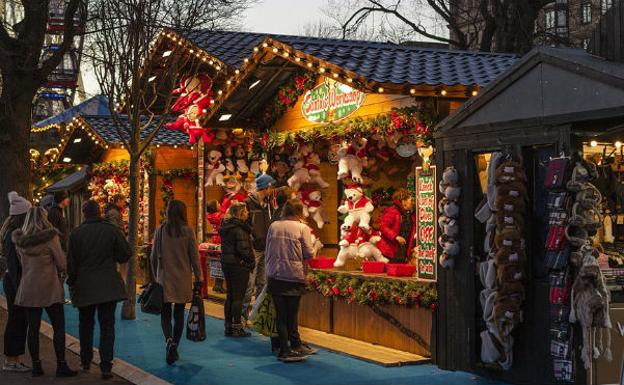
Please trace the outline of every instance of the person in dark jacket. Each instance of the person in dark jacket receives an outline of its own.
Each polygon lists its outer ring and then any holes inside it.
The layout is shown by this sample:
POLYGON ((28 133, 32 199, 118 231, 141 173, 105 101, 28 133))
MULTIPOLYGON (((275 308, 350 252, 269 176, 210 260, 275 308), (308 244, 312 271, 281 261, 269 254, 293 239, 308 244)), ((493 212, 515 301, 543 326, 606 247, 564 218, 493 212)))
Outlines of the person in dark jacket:
POLYGON ((251 236, 252 228, 246 223, 249 214, 245 203, 234 202, 228 210, 219 232, 221 239, 221 262, 227 288, 226 301, 224 306, 225 330, 224 335, 231 337, 247 337, 252 335, 245 330, 242 315, 243 309, 243 301, 249 280, 250 272, 254 269, 255 259, 253 252, 251 236))
POLYGON ((64 251, 66 251, 68 236, 69 238, 69 227, 66 217, 65 219, 64 209, 69 206, 70 202, 68 193, 64 191, 54 192, 54 204, 48 210, 48 221, 59 231, 60 235, 61 245, 64 251))
POLYGON ((66 355, 66 347, 63 280, 63 275, 67 269, 66 257, 61 246, 58 232, 47 219, 47 213, 42 207, 33 207, 28 210, 23 227, 14 231, 12 236, 22 268, 22 274, 15 299, 15 304, 25 308, 28 325, 28 346, 32 362, 32 377, 39 377, 44 375, 39 350, 40 329, 43 310, 46 311, 53 329, 53 343, 57 362, 56 377, 71 377, 76 376, 77 372, 69 368, 65 359, 66 355))
POLYGON ((27 322, 25 308, 15 305, 15 299, 22 272, 21 264, 17 255, 16 247, 11 238, 13 231, 22 227, 28 210, 32 207, 31 202, 11 191, 8 195, 10 205, 8 217, 0 230, 0 254, 6 261, 7 269, 3 279, 3 287, 6 298, 8 316, 4 334, 4 349, 5 361, 3 365, 3 371, 20 372, 27 372, 31 369, 21 362, 20 358, 25 352, 27 329, 27 322))
POLYGON ((172 199, 167 206, 166 221, 155 231, 152 250, 150 258, 152 269, 155 273, 157 282, 162 286, 164 303, 161 314, 161 325, 166 343, 166 361, 170 366, 179 359, 178 349, 184 326, 184 311, 186 303, 192 302, 193 290, 191 283, 192 275, 195 276, 194 290, 199 290, 202 285, 202 275, 199 263, 199 252, 194 230, 188 225, 186 205, 181 201, 172 199), (172 314, 174 323, 172 328, 172 314))
POLYGON ((126 204, 126 197, 122 194, 115 194, 110 202, 106 205, 105 210, 105 214, 104 218, 119 228, 123 232, 125 232, 125 227, 122 212, 126 204))
POLYGON ((68 245, 68 284, 73 305, 79 309, 79 328, 81 365, 84 370, 89 370, 93 355, 93 337, 96 311, 98 317, 100 332, 100 342, 99 346, 101 375, 103 379, 113 378, 111 373, 114 347, 115 331, 114 326, 116 305, 127 298, 125 286, 117 268, 118 264, 127 262, 131 255, 130 246, 119 229, 101 217, 99 204, 93 200, 89 200, 83 204, 82 212, 85 218, 82 224, 70 233, 68 245))
POLYGON ((256 176, 256 191, 250 194, 249 198, 245 201, 249 212, 249 217, 247 221, 250 226, 252 231, 253 249, 255 261, 255 268, 251 271, 249 284, 246 291, 243 306, 243 310, 244 318, 246 318, 251 309, 251 299, 254 294, 258 296, 266 284, 265 261, 265 251, 267 231, 271 223, 272 208, 270 202, 273 192, 272 187, 276 182, 270 175, 261 173, 256 176))

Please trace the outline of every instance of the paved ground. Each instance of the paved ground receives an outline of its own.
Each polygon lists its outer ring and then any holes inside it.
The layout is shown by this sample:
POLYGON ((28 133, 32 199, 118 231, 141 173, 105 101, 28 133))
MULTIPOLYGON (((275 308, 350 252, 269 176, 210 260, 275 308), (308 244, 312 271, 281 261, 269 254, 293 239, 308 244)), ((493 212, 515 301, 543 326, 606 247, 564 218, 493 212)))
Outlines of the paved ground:
MULTIPOLYGON (((92 385, 105 383, 107 385, 128 385, 130 383, 118 377, 105 382, 100 379, 100 375, 99 368, 93 366, 89 373, 80 373, 76 378, 60 379, 55 379, 56 361, 51 340, 41 335, 40 342, 40 352, 42 360, 42 366, 47 375, 37 378, 32 378, 30 373, 11 373, 0 371, 0 385, 20 385, 24 384, 33 385, 92 385)), ((78 370, 80 362, 79 357, 75 354, 67 350, 67 361, 72 369, 78 370)), ((4 337, 4 330, 7 318, 7 314, 5 310, 0 307, 0 336, 4 337)), ((30 358, 27 351, 23 361, 30 366, 30 358)), ((0 352, 3 352, 3 338, 0 338, 0 352)), ((1 362, 5 359, 2 355, 1 362)))

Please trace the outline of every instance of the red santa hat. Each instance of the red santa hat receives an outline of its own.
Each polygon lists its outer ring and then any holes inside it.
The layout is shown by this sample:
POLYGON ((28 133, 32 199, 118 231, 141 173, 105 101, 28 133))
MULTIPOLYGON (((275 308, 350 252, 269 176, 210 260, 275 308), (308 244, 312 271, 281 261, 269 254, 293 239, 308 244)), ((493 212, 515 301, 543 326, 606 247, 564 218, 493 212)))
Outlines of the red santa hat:
POLYGON ((359 184, 348 184, 347 186, 346 184, 346 189, 349 189, 356 190, 363 194, 363 190, 361 185, 359 184))

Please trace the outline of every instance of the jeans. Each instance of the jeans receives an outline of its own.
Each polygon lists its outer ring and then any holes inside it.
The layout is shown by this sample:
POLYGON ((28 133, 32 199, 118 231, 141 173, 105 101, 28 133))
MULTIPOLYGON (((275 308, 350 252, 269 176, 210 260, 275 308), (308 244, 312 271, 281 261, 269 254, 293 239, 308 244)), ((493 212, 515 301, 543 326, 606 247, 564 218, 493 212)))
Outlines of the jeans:
POLYGON ((179 344, 184 328, 184 318, 185 304, 181 303, 164 303, 161 314, 161 325, 166 342, 171 339, 177 344, 179 344), (172 307, 173 309, 173 329, 172 326, 172 307))
POLYGON ((116 302, 108 302, 100 304, 87 306, 79 308, 79 326, 80 352, 81 362, 84 366, 90 364, 93 358, 93 339, 95 320, 95 314, 97 310, 98 321, 100 329, 100 336, 99 351, 101 360, 100 367, 102 371, 109 372, 112 368, 115 334, 115 318, 116 302))
POLYGON ((258 296, 266 284, 265 253, 262 251, 254 250, 255 260, 256 264, 254 270, 250 273, 248 286, 245 295, 243 303, 243 312, 244 318, 247 318, 249 313, 251 310, 251 299, 254 294, 258 296))
POLYGON ((278 329, 280 354, 286 354, 291 350, 301 346, 301 342, 298 331, 298 313, 301 296, 293 296, 273 295, 272 297, 275 305, 277 318, 277 325, 278 329))
MULTIPOLYGON (((57 362, 65 361, 65 332, 64 309, 63 304, 57 303, 45 308, 53 328, 53 344, 56 356, 57 362)), ((28 324, 28 346, 32 361, 40 361, 39 352, 39 332, 41 324, 42 313, 44 308, 40 307, 25 307, 28 324)))
POLYGON ((16 357, 24 354, 25 350, 28 326, 25 308, 18 306, 14 304, 16 293, 16 286, 12 281, 10 275, 6 274, 3 281, 3 286, 6 297, 8 316, 4 336, 4 355, 10 357, 16 357))
POLYGON ((250 274, 249 270, 242 266, 239 265, 225 264, 222 267, 226 283, 227 289, 226 299, 224 307, 225 327, 231 327, 232 324, 241 324, 242 322, 243 302, 248 286, 250 274))

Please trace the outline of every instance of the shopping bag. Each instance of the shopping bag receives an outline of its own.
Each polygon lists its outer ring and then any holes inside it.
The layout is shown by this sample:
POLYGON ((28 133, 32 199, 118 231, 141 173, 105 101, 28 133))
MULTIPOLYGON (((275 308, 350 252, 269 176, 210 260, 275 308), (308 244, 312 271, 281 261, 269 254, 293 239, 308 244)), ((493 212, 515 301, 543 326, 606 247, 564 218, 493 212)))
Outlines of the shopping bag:
POLYGON ((253 327, 257 332, 268 337, 274 337, 278 336, 277 327, 276 310, 270 293, 267 293, 266 286, 259 295, 253 308, 250 317, 252 321, 253 327))
POLYGON ((148 284, 141 287, 142 291, 137 300, 140 304, 141 309, 144 313, 160 315, 162 310, 163 302, 163 288, 159 283, 153 282, 148 284))
POLYGON ((204 304, 200 294, 199 290, 194 290, 190 309, 188 315, 186 329, 186 338, 192 341, 200 342, 206 339, 205 323, 204 304))

